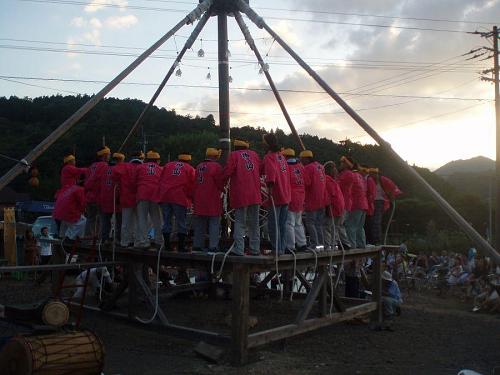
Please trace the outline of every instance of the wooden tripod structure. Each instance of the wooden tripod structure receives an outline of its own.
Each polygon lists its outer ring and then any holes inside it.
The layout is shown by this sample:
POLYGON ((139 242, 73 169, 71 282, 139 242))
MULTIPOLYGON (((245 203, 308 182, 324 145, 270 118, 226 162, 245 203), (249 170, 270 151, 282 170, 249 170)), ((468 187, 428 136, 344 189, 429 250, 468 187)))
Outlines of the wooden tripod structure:
POLYGON ((200 0, 200 4, 169 31, 135 60, 116 77, 30 152, 22 161, 18 163, 0 178, 0 190, 20 174, 46 150, 72 127, 127 76, 180 29, 184 25, 193 23, 201 18, 191 35, 148 104, 130 131, 120 149, 121 150, 139 126, 147 113, 163 89, 185 53, 192 45, 210 17, 217 16, 218 20, 219 99, 220 147, 223 151, 222 161, 224 162, 230 150, 230 113, 229 90, 229 73, 227 39, 227 19, 230 14, 234 16, 249 46, 253 50, 289 126, 300 148, 304 150, 304 146, 295 128, 277 88, 239 12, 243 12, 258 27, 267 31, 282 48, 290 54, 295 60, 316 82, 327 93, 377 142, 386 153, 409 173, 416 183, 420 184, 432 197, 437 203, 480 249, 494 259, 496 263, 500 263, 500 254, 435 190, 410 166, 392 149, 391 145, 387 142, 322 79, 249 5, 247 0, 200 0))

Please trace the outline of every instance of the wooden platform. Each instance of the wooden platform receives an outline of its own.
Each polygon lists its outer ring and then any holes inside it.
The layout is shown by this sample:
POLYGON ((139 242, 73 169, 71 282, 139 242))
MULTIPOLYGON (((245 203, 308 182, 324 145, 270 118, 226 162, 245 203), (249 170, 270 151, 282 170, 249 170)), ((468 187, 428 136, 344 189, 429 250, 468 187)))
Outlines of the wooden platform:
MULTIPOLYGON (((224 272, 231 275, 232 312, 231 332, 230 336, 219 333, 177 325, 170 321, 164 311, 158 306, 157 321, 147 328, 178 334, 184 337, 230 346, 234 363, 239 365, 247 362, 249 349, 321 328, 325 326, 371 313, 372 322, 379 325, 382 319, 381 300, 381 246, 365 249, 355 249, 347 251, 343 254, 339 251, 323 251, 316 254, 311 252, 297 253, 295 261, 293 255, 283 255, 278 258, 278 271, 302 270, 315 267, 317 271, 316 277, 312 283, 308 282, 299 271, 296 275, 306 290, 301 308, 293 321, 281 326, 249 334, 248 324, 250 294, 253 289, 275 296, 279 295, 279 291, 266 287, 276 273, 276 261, 274 256, 227 256, 223 268, 224 272), (374 275, 371 287, 372 301, 347 299, 338 296, 336 290, 331 290, 328 269, 328 265, 366 257, 374 258, 374 275), (267 273, 267 275, 258 287, 250 286, 250 273, 267 273), (319 316, 310 316, 317 301, 319 308, 319 316), (334 312, 329 314, 330 298, 333 298, 334 312)), ((99 252, 103 260, 112 260, 125 265, 128 276, 118 287, 112 300, 117 301, 128 289, 128 314, 121 314, 108 310, 104 305, 102 309, 90 308, 98 311, 137 323, 135 311, 138 303, 138 292, 144 293, 153 309, 155 308, 154 292, 143 278, 144 265, 156 267, 158 252, 153 250, 146 250, 116 247, 114 253, 111 247, 102 247, 99 252)), ((166 266, 211 271, 213 261, 215 270, 219 270, 224 258, 223 254, 213 255, 201 252, 181 253, 162 251, 160 255, 161 264, 166 266)), ((208 289, 214 285, 210 282, 175 286, 168 289, 171 294, 193 290, 208 289)), ((84 255, 95 254, 95 250, 91 244, 79 244, 75 250, 79 254, 84 255)))

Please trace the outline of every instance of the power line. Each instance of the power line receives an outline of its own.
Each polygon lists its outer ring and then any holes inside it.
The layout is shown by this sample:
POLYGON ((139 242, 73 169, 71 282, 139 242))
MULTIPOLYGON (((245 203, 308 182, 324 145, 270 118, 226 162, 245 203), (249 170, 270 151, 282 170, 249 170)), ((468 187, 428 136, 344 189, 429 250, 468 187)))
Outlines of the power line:
MULTIPOLYGON (((337 61, 340 63, 369 63, 392 64, 401 64, 401 66, 416 65, 424 65, 435 64, 438 62, 397 60, 381 60, 377 59, 373 60, 367 59, 352 59, 317 57, 306 57, 305 60, 337 61)), ((104 48, 137 50, 144 51, 144 47, 125 46, 119 45, 109 45, 109 44, 97 46, 93 44, 83 43, 74 43, 36 40, 11 38, 0 38, 0 41, 30 43, 55 45, 72 46, 79 46, 97 48, 104 48)), ((44 48, 19 45, 8 45, 3 45, 3 48, 7 48, 12 47, 13 49, 24 48, 44 48)), ((459 65, 462 67, 466 67, 483 68, 482 64, 480 65, 477 63, 466 63, 459 65)), ((255 55, 243 53, 233 53, 232 56, 239 56, 252 57, 255 55)), ((176 52, 176 49, 158 49, 158 51, 165 52, 176 52)), ((269 55, 270 58, 275 58, 279 59, 288 58, 285 56, 269 55)), ((61 50, 61 52, 75 52, 70 48, 67 50, 61 50)), ((216 52, 205 51, 205 54, 212 54, 216 55, 216 52)), ((172 56, 165 56, 165 58, 174 58, 173 54, 172 56)))
MULTIPOLYGON (((472 105, 471 105, 461 109, 435 115, 427 118, 415 121, 410 122, 405 124, 389 128, 383 131, 388 131, 402 128, 412 126, 416 124, 429 121, 438 118, 446 117, 447 116, 466 111, 479 106, 482 105, 486 104, 486 102, 483 102, 472 105)), ((362 135, 361 135, 350 137, 350 139, 356 139, 361 138, 367 136, 366 134, 362 135)))
MULTIPOLYGON (((383 97, 406 98, 413 98, 426 99, 445 100, 474 101, 492 101, 492 99, 486 98, 445 97, 425 96, 408 95, 380 94, 357 93, 352 93, 349 95, 383 97)), ((0 75, 0 78, 15 79, 41 81, 53 81, 64 82, 81 83, 104 84, 110 83, 108 81, 98 80, 71 79, 63 78, 34 77, 22 76, 16 76, 0 75)), ((194 88, 219 89, 219 86, 178 84, 167 84, 167 86, 172 87, 194 88)), ((320 94, 324 94, 324 91, 305 90, 287 89, 279 89, 280 92, 287 93, 297 93, 320 94)), ((235 87, 229 87, 233 90, 252 91, 273 91, 267 88, 235 87)), ((157 83, 139 82, 121 82, 125 85, 150 86, 157 86, 157 83)), ((339 92, 339 94, 343 95, 348 93, 343 92, 339 92)))
MULTIPOLYGON (((103 51, 84 50, 80 49, 62 48, 50 48, 26 46, 8 45, 0 45, 0 49, 6 49, 30 51, 42 52, 80 54, 103 56, 126 57, 136 57, 140 54, 125 52, 103 51)), ((384 70, 401 71, 412 70, 417 70, 426 71, 420 66, 415 67, 406 65, 402 66, 378 64, 368 64, 354 63, 346 65, 342 64, 326 63, 320 64, 316 63, 310 65, 317 67, 332 67, 342 69, 361 69, 384 70)), ((465 73, 476 72, 484 67, 471 65, 473 66, 457 66, 452 68, 446 67, 441 67, 443 72, 465 73)), ((176 55, 152 55, 148 58, 159 59, 175 59, 176 55)), ((257 65, 257 62, 253 60, 237 59, 233 59, 231 63, 238 63, 253 64, 257 65)), ((271 64, 285 66, 296 66, 295 62, 286 62, 270 61, 271 64)), ((184 57, 183 60, 192 61, 200 61, 199 57, 184 57)), ((219 61, 215 58, 205 58, 206 61, 215 63, 219 61)), ((208 65, 191 65, 195 67, 206 69, 208 65)))
MULTIPOLYGON (((479 21, 448 19, 441 19, 421 17, 397 16, 392 16, 366 13, 346 12, 322 11, 307 9, 297 9, 269 7, 253 7, 254 9, 268 11, 279 11, 299 13, 321 14, 328 15, 336 15, 347 16, 364 17, 388 19, 422 21, 449 23, 477 24, 488 25, 494 25, 496 22, 479 21)), ((160 0, 140 0, 147 2, 166 3, 170 3, 190 5, 196 5, 196 3, 184 1, 160 0)))
MULTIPOLYGON (((422 73, 416 74, 419 70, 411 70, 411 71, 398 74, 381 80, 361 85, 356 88, 348 90, 345 97, 349 97, 350 93, 362 92, 361 88, 370 88, 367 90, 376 90, 383 89, 384 90, 400 86, 408 83, 413 82, 443 73, 439 71, 433 74, 424 75, 428 73, 422 73)), ((429 70, 436 72, 438 66, 445 64, 450 64, 452 60, 464 59, 464 55, 458 55, 442 60, 442 61, 433 63, 428 66, 429 68, 436 67, 429 70)), ((327 101, 331 101, 327 98, 320 101, 310 103, 302 108, 313 108, 327 101)), ((458 64, 461 61, 459 61, 451 64, 458 64)))
POLYGON ((60 89, 58 89, 51 87, 33 84, 28 83, 10 79, 4 78, 0 78, 2 80, 23 85, 51 90, 58 92, 62 92, 67 93, 79 95, 80 93, 77 92, 60 89))
MULTIPOLYGON (((446 29, 430 28, 406 26, 388 25, 375 24, 340 21, 309 19, 284 17, 266 16, 265 19, 278 20, 284 20, 294 22, 307 22, 314 23, 333 24, 351 26, 386 28, 406 30, 421 31, 443 32, 450 33, 461 33, 463 34, 472 33, 472 31, 468 31, 452 29, 446 29)), ((18 0, 16 1, 39 3, 74 5, 82 5, 86 6, 90 4, 84 2, 68 0, 18 0)), ((126 9, 170 12, 176 12, 187 13, 192 9, 176 9, 156 7, 157 8, 149 7, 127 5, 126 9)), ((120 8, 124 8, 124 7, 116 4, 104 3, 94 3, 91 3, 97 6, 120 8)))

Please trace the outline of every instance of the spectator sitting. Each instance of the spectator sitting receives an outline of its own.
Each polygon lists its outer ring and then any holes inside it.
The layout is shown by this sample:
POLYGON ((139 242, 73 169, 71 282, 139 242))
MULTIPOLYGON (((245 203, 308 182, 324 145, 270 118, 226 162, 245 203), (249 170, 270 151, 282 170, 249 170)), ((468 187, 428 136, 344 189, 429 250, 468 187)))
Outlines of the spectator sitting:
POLYGON ((387 271, 382 272, 382 293, 383 313, 385 321, 390 321, 394 319, 394 316, 399 315, 400 311, 400 306, 402 303, 401 292, 397 283, 397 282, 393 280, 391 274, 387 271))

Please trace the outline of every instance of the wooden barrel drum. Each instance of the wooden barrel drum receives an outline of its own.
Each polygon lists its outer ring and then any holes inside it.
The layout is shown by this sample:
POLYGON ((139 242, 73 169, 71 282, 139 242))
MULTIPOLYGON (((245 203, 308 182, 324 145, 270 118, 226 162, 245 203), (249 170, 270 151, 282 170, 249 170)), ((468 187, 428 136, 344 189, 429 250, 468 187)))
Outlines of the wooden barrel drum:
POLYGON ((101 374, 104 366, 104 347, 100 339, 93 333, 89 331, 81 331, 77 332, 68 332, 36 336, 18 336, 13 338, 4 346, 0 356, 0 365, 1 373, 7 375, 61 375, 65 374, 72 375, 80 375, 101 374))

